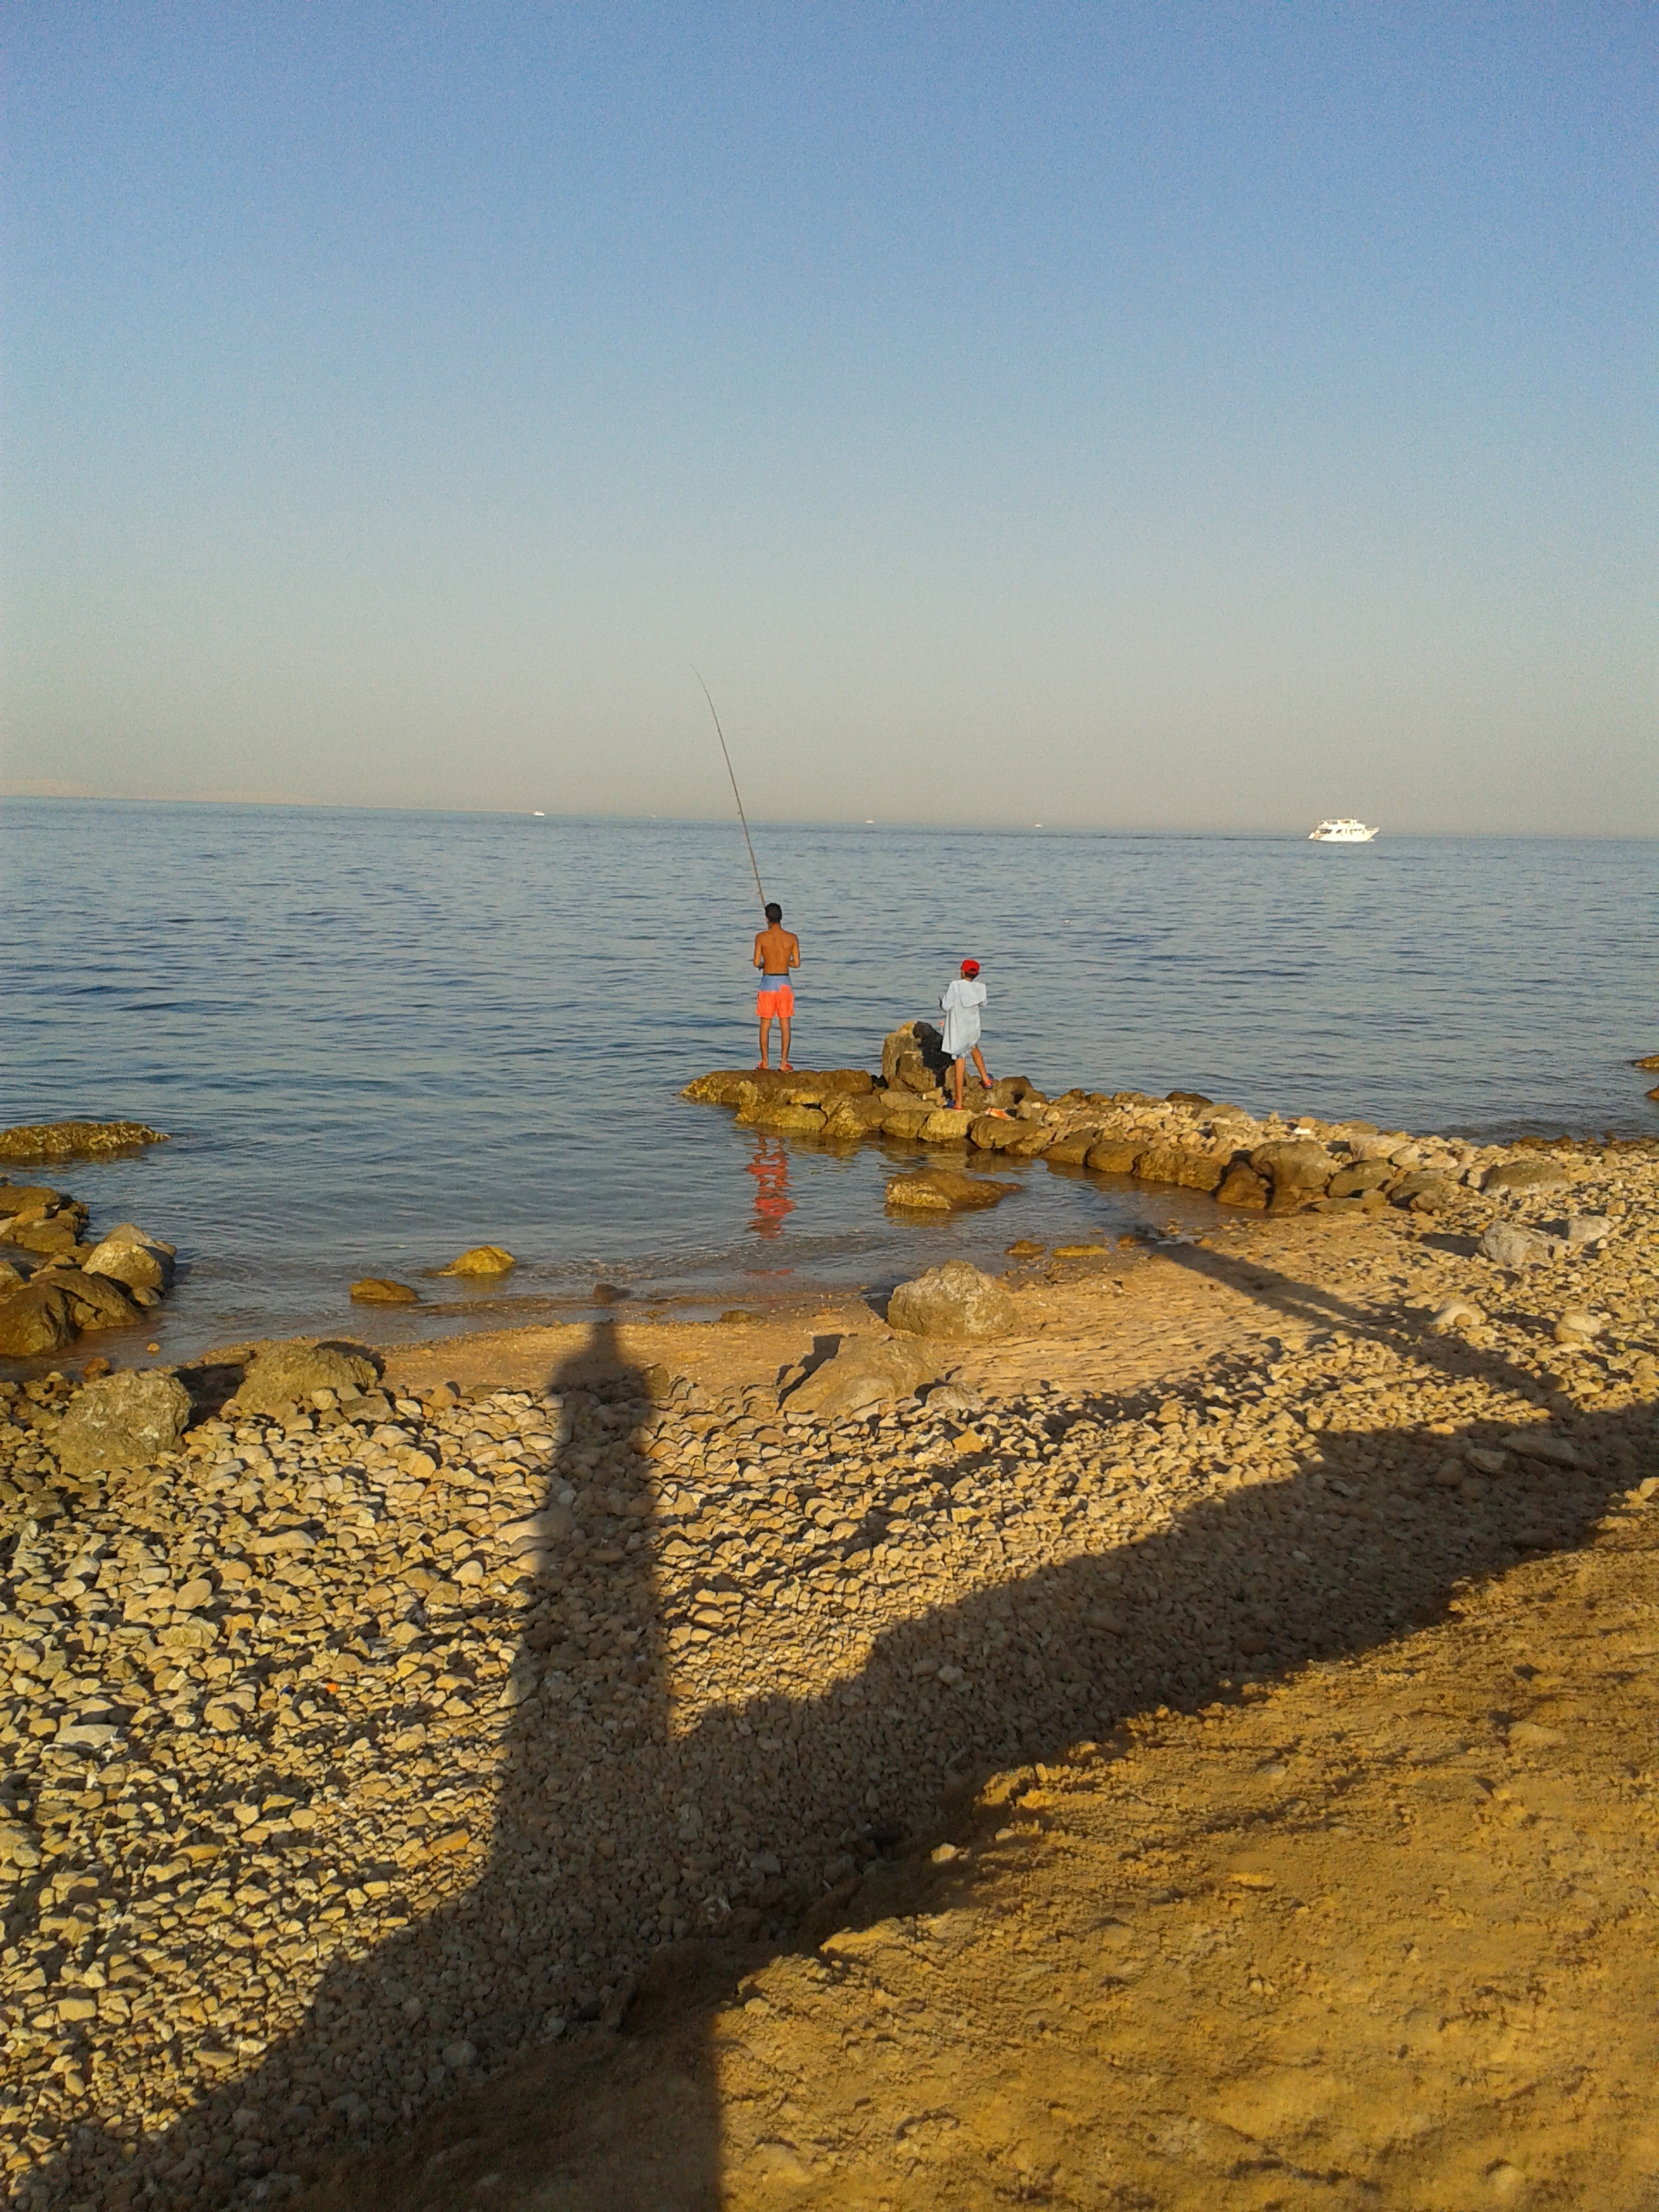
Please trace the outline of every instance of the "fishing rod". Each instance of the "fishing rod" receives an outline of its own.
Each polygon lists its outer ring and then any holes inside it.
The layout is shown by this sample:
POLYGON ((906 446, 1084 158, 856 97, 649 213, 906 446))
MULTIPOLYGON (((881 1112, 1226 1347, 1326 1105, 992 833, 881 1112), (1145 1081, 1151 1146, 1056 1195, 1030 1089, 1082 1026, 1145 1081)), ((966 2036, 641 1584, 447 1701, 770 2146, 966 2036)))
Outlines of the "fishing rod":
POLYGON ((760 899, 764 910, 766 899, 753 844, 726 741, 709 688, 694 665, 692 670, 709 706, 730 780, 760 899))

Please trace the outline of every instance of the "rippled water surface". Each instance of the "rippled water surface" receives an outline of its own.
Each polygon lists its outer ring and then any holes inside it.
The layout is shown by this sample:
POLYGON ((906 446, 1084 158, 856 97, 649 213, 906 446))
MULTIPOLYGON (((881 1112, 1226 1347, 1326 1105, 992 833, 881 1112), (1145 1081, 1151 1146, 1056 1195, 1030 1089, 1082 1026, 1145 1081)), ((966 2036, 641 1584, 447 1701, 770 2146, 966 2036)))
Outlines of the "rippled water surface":
MULTIPOLYGON (((536 1316, 545 1300, 588 1300, 598 1277, 630 1287, 642 1301, 893 1280, 918 1261, 1209 1211, 1209 1202, 1025 1167, 1023 1190, 993 1213, 919 1229, 884 1217, 880 1147, 842 1157, 750 1133, 675 1096, 692 1073, 752 1060, 753 891, 734 826, 285 809, 13 801, 0 810, 11 959, 3 1119, 141 1117, 175 1134, 143 1158, 60 1170, 102 1226, 126 1216, 179 1245, 185 1269, 159 1338, 174 1357, 238 1335, 351 1325, 378 1338, 536 1316), (508 1294, 480 1302, 423 1273, 477 1241, 502 1242, 521 1256, 508 1294), (416 1315, 351 1308, 346 1287, 365 1272, 421 1281, 434 1309, 416 1315)), ((1659 913, 1652 843, 1389 839, 1349 849, 1281 839, 761 829, 762 873, 803 941, 796 1065, 872 1065, 888 1027, 929 1011, 965 954, 984 963, 988 1065, 1052 1087, 1194 1088, 1218 1098, 1442 1131, 1659 1130, 1630 1057, 1659 1047, 1659 913)))

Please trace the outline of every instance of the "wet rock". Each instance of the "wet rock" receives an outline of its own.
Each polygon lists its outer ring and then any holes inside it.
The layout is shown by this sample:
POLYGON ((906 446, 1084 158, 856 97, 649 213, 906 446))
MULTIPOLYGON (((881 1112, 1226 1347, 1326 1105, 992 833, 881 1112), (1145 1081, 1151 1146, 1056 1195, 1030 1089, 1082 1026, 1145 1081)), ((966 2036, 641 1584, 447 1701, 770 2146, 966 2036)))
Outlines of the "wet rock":
POLYGON ((168 1141, 166 1134, 137 1122, 124 1121, 100 1122, 72 1120, 45 1124, 16 1126, 0 1131, 0 1161, 20 1162, 97 1156, 168 1141))
POLYGON ((930 1144, 961 1143, 968 1141, 972 1129, 978 1125, 973 1114, 966 1109, 959 1111, 953 1109, 937 1109, 929 1114, 919 1133, 921 1141, 930 1144))
POLYGON ((55 1454, 67 1471, 80 1476, 99 1470, 147 1466, 177 1446, 191 1415, 190 1395, 172 1374, 154 1371, 115 1373, 84 1386, 73 1398, 59 1427, 54 1446, 55 1454))
POLYGON ((941 1167, 930 1167, 915 1173, 890 1179, 886 1189, 886 1203, 902 1210, 936 1211, 976 1210, 993 1205, 1019 1188, 1018 1185, 941 1167))
POLYGON ((1539 1189, 1567 1186, 1572 1179, 1564 1165, 1555 1160, 1534 1154, 1498 1164, 1486 1172, 1482 1183, 1483 1191, 1539 1189))
POLYGON ((372 1386, 378 1378, 373 1363, 366 1355, 348 1345, 296 1340, 268 1346, 251 1361, 238 1390, 226 1402, 226 1414, 276 1414, 309 1402, 314 1392, 326 1389, 351 1394, 372 1386))
POLYGON ((509 1272, 517 1263, 515 1256, 503 1248, 489 1243, 467 1249, 438 1272, 442 1276, 472 1277, 500 1275, 509 1272))
POLYGON ((827 1116, 820 1107, 786 1102, 758 1091, 740 1100, 737 1118, 739 1125, 780 1134, 817 1135, 824 1129, 827 1116))
POLYGON ((822 1364, 791 1393, 785 1404, 791 1414, 810 1414, 823 1420, 837 1419, 909 1397, 937 1372, 937 1363, 917 1344, 888 1339, 855 1338, 844 1339, 836 1355, 822 1364))
POLYGON ((65 1270, 54 1277, 68 1299, 73 1323, 81 1331, 132 1325, 143 1317, 124 1285, 106 1276, 81 1270, 65 1270))
POLYGON ((81 1262, 84 1274, 105 1275, 127 1285, 130 1288, 162 1292, 172 1284, 175 1247, 149 1236, 132 1223, 124 1223, 107 1233, 81 1262))
POLYGON ((46 1186, 12 1184, 0 1179, 0 1220, 23 1220, 45 1217, 70 1203, 64 1194, 46 1186))
POLYGON ((412 1287, 388 1278, 364 1278, 352 1284, 349 1295, 356 1302, 392 1305, 420 1304, 420 1294, 412 1287))
POLYGON ((1135 1173, 1136 1161, 1147 1148, 1145 1138, 1105 1137, 1090 1147, 1084 1162, 1092 1172, 1131 1174, 1135 1173))
POLYGON ((8 1240, 16 1246, 44 1257, 67 1255, 77 1251, 79 1224, 74 1216, 67 1211, 33 1220, 14 1220, 7 1231, 8 1240))
POLYGON ((0 1301, 0 1357, 29 1357, 54 1352, 72 1340, 75 1332, 67 1296, 57 1283, 44 1281, 31 1282, 0 1301))
POLYGON ((895 1288, 889 1301, 887 1319, 892 1326, 924 1337, 963 1339, 1005 1334, 1018 1325, 1018 1303, 998 1280, 964 1261, 954 1260, 895 1288))
POLYGON ((1048 1147, 1045 1156, 1051 1166, 1084 1165, 1089 1152, 1099 1140, 1098 1128, 1085 1128, 1074 1133, 1056 1136, 1048 1147))

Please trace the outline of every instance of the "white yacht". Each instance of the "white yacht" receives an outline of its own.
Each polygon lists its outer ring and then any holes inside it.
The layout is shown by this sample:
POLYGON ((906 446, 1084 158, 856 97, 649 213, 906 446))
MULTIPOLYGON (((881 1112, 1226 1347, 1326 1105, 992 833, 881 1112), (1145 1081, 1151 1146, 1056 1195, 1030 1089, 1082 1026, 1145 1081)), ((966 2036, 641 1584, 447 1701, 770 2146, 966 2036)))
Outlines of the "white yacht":
POLYGON ((1371 842, 1379 832, 1376 827, 1369 827, 1357 819, 1344 817, 1323 820, 1310 834, 1310 841, 1343 843, 1371 842))

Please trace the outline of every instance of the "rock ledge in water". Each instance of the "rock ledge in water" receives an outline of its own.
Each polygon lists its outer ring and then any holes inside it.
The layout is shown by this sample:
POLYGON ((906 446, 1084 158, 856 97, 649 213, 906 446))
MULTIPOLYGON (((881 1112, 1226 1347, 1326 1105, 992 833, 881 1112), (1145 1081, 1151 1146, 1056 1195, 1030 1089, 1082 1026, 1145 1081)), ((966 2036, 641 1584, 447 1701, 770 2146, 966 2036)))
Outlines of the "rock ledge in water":
POLYGON ((91 1157, 168 1141, 168 1135, 140 1122, 127 1121, 107 1122, 65 1121, 44 1124, 22 1125, 0 1130, 0 1161, 20 1162, 91 1157))

